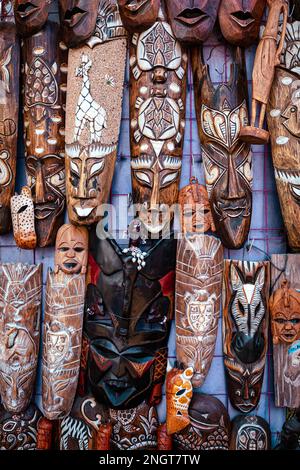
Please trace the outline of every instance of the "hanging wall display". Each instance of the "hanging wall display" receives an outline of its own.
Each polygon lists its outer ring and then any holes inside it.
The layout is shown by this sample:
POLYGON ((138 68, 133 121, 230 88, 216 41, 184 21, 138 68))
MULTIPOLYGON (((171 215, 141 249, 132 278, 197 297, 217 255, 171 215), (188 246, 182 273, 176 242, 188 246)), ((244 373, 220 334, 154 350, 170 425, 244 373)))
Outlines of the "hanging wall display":
POLYGON ((122 25, 116 0, 100 0, 95 28, 92 36, 83 47, 69 50, 69 66, 68 81, 66 135, 66 170, 68 214, 71 222, 80 225, 89 225, 100 220, 103 215, 98 209, 103 204, 108 203, 117 155, 117 148, 120 128, 127 44, 126 32, 122 25))
POLYGON ((300 110, 299 106, 300 90, 300 62, 298 58, 300 49, 299 43, 300 39, 300 23, 296 21, 287 25, 282 55, 280 57, 280 64, 276 68, 267 111, 267 120, 271 138, 272 154, 276 183, 283 217, 290 247, 293 251, 300 251, 300 158, 300 127, 298 117, 300 110))
POLYGON ((201 142, 206 184, 215 226, 223 244, 228 248, 237 249, 242 247, 248 236, 251 221, 252 209, 252 184, 253 180, 252 165, 252 156, 250 145, 243 143, 239 138, 240 130, 248 121, 247 98, 247 83, 244 56, 240 48, 236 50, 229 81, 216 87, 212 83, 208 66, 203 63, 201 47, 193 50, 192 62, 194 81, 196 111, 199 134, 201 142))
POLYGON ((0 235, 8 233, 11 227, 10 206, 10 199, 14 192, 16 173, 18 123, 19 99, 19 86, 20 50, 14 22, 13 7, 12 1, 6 0, 1 0, 0 5, 1 10, 0 17, 0 69, 1 89, 0 112, 0 235))
POLYGON ((76 392, 79 374, 85 292, 85 275, 87 262, 88 244, 88 233, 86 227, 77 227, 67 224, 59 229, 56 242, 55 272, 48 271, 46 291, 42 362, 42 396, 44 415, 51 420, 63 418, 68 415, 72 407, 76 392))
POLYGON ((24 186, 21 191, 20 195, 16 194, 11 198, 11 212, 13 228, 14 238, 18 247, 24 249, 34 249, 37 244, 37 237, 35 229, 34 204, 32 197, 31 190, 28 186, 24 186))
POLYGON ((138 214, 148 232, 159 234, 170 220, 169 207, 177 202, 182 162, 183 141, 185 124, 186 78, 188 56, 186 52, 175 38, 170 25, 167 21, 162 3, 156 22, 148 29, 140 34, 132 34, 130 45, 130 132, 133 203, 140 205, 138 214))
POLYGON ((232 423, 230 450, 236 451, 265 451, 271 449, 271 433, 269 425, 264 419, 258 416, 237 416, 232 423))
POLYGON ((300 266, 300 255, 272 255, 271 281, 272 289, 272 295, 270 299, 270 312, 272 332, 273 346, 274 377, 275 399, 275 405, 281 407, 297 408, 300 407, 300 266))
POLYGON ((59 13, 63 40, 68 47, 77 47, 83 45, 93 34, 95 30, 95 26, 97 19, 100 0, 58 0, 59 6, 59 13))
POLYGON ((31 190, 35 208, 35 224, 38 241, 38 246, 43 247, 54 244, 57 231, 63 221, 65 204, 65 121, 65 108, 67 72, 67 48, 60 39, 58 24, 48 21, 41 31, 31 36, 24 38, 22 50, 23 58, 23 71, 24 129, 25 159, 27 182, 31 190))
POLYGON ((118 0, 118 3, 121 17, 123 24, 127 31, 133 33, 142 32, 151 27, 156 21, 161 3, 162 0, 135 0, 131 1, 125 0, 118 0))
POLYGON ((223 287, 223 340, 224 360, 229 397, 233 407, 243 413, 247 413, 255 409, 259 403, 264 373, 268 343, 268 326, 269 322, 268 301, 270 283, 269 262, 256 262, 225 260, 224 264, 223 287))
POLYGON ((15 414, 23 412, 28 407, 33 394, 38 360, 40 333, 40 321, 42 286, 42 266, 19 264, 0 264, 0 299, 1 305, 0 328, 0 394, 3 405, 7 411, 15 414))
POLYGON ((213 357, 217 335, 220 311, 222 284, 223 262, 224 256, 221 241, 212 235, 204 234, 210 230, 215 230, 209 204, 206 188, 198 184, 196 178, 191 178, 190 184, 182 189, 179 194, 179 203, 181 207, 181 226, 184 236, 178 240, 176 264, 176 303, 175 307, 176 321, 176 355, 178 362, 186 367, 192 367, 194 373, 192 381, 194 387, 200 387, 203 383, 209 370, 213 357))
POLYGON ((39 32, 47 22, 49 13, 49 9, 54 0, 33 0, 31 3, 27 0, 14 0, 14 11, 18 32, 23 36, 30 36, 35 34, 39 32))

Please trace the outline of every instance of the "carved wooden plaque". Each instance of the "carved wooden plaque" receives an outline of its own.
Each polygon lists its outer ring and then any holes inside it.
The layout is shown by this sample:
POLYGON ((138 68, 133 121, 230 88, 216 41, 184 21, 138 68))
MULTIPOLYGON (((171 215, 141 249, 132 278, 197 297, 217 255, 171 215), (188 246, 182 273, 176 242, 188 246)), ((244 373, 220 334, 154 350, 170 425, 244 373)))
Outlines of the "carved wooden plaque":
POLYGON ((38 33, 23 40, 23 65, 24 99, 25 162, 28 186, 31 188, 33 200, 35 205, 35 223, 39 246, 43 247, 54 244, 57 231, 63 221, 65 202, 65 166, 64 162, 65 150, 65 108, 67 73, 67 50, 65 45, 61 42, 59 34, 59 26, 55 23, 47 22, 46 26, 38 33))
POLYGON ((233 420, 232 425, 230 448, 230 450, 239 451, 262 451, 271 450, 271 433, 269 425, 264 419, 258 416, 238 416, 233 420))
POLYGON ((185 370, 182 370, 175 368, 168 372, 166 380, 166 392, 167 414, 167 433, 171 435, 184 429, 190 424, 190 418, 188 412, 193 393, 193 387, 191 381, 193 374, 193 368, 190 367, 185 370))
POLYGON ((3 0, 0 3, 1 12, 0 19, 0 77, 1 81, 0 118, 0 235, 9 232, 11 226, 10 209, 10 199, 14 192, 16 172, 17 146, 18 113, 19 107, 19 78, 20 56, 19 41, 17 37, 13 14, 13 5, 11 1, 3 0))
POLYGON ((141 205, 139 215, 148 231, 152 233, 160 233, 167 222, 162 211, 178 201, 178 187, 181 173, 183 142, 185 123, 186 79, 187 71, 187 53, 175 38, 170 25, 166 20, 165 14, 161 8, 156 22, 148 29, 140 34, 132 34, 130 48, 130 116, 131 162, 133 193, 133 203, 141 205))
POLYGON ((41 419, 42 415, 39 409, 34 404, 30 404, 23 413, 8 412, 0 404, 0 450, 37 450, 38 438, 38 424, 41 419))
POLYGON ((66 136, 66 154, 67 194, 68 214, 71 222, 81 225, 87 225, 99 221, 101 217, 101 213, 97 211, 98 207, 108 202, 110 193, 116 158, 121 116, 127 41, 125 30, 122 25, 116 0, 101 0, 99 5, 96 28, 92 36, 84 46, 69 51, 69 65, 67 107, 66 136))
POLYGON ((0 303, 1 307, 0 322, 0 393, 3 406, 9 411, 15 414, 23 412, 28 407, 33 393, 38 359, 40 332, 40 318, 42 283, 42 266, 25 265, 20 264, 0 264, 0 303))
POLYGON ((270 311, 272 331, 273 347, 274 375, 275 399, 275 405, 281 407, 297 408, 300 407, 300 255, 272 255, 271 279, 272 291, 272 295, 270 299, 270 311))
POLYGON ((229 396, 232 406, 243 413, 247 413, 255 409, 259 402, 263 379, 268 343, 268 325, 269 321, 268 306, 268 300, 270 283, 269 262, 232 261, 226 260, 224 264, 223 287, 223 340, 224 360, 229 396))
POLYGON ((276 67, 274 82, 271 90, 267 113, 268 125, 271 137, 272 153, 276 183, 283 217, 288 237, 290 248, 296 251, 300 250, 300 126, 299 120, 300 114, 300 62, 298 58, 300 50, 300 22, 294 22, 287 25, 287 29, 283 51, 280 58, 281 62, 280 66, 276 67))
POLYGON ((31 191, 29 187, 26 186, 22 188, 20 195, 16 194, 11 199, 11 210, 13 229, 14 236, 17 246, 23 249, 35 249, 37 242, 37 238, 35 230, 34 205, 32 198, 31 191))
POLYGON ((185 234, 182 239, 178 240, 176 274, 176 359, 186 367, 191 367, 195 370, 192 382, 195 387, 200 387, 203 383, 209 370, 213 357, 217 335, 218 323, 220 312, 222 282, 223 262, 224 256, 221 241, 214 236, 197 233, 193 234, 185 234))
POLYGON ((69 275, 60 271, 56 274, 48 271, 45 307, 42 366, 42 394, 44 415, 49 419, 53 420, 67 416, 71 410, 75 396, 78 381, 80 362, 85 289, 85 275, 79 274, 69 275))
POLYGON ((198 127, 201 142, 206 183, 213 217, 217 232, 225 246, 232 249, 238 249, 243 245, 248 236, 251 221, 252 207, 252 156, 250 145, 241 142, 239 135, 241 127, 248 123, 247 96, 247 81, 244 60, 241 50, 237 50, 231 69, 231 76, 228 82, 215 87, 212 82, 209 73, 209 66, 203 64, 201 49, 194 49, 192 59, 195 93, 195 102, 198 127))

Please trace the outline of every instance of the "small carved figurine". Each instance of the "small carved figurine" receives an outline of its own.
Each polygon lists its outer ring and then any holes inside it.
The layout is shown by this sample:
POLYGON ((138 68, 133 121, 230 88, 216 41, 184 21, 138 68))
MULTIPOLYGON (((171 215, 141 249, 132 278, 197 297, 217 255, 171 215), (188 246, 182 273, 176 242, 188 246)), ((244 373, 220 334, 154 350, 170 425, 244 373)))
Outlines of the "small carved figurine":
POLYGON ((253 451, 262 451, 271 449, 271 433, 269 425, 264 419, 258 416, 238 416, 233 420, 232 425, 230 448, 230 450, 253 451))
POLYGON ((59 229, 56 240, 55 259, 55 271, 56 275, 60 271, 66 274, 86 274, 88 257, 88 230, 84 227, 79 227, 69 224, 65 224, 59 229))
POLYGON ((33 202, 30 188, 26 186, 22 188, 20 195, 16 195, 11 198, 11 210, 13 229, 14 236, 17 246, 23 249, 34 249, 37 244, 37 237, 35 229, 34 206, 33 202))
POLYGON ((67 47, 78 47, 84 44, 94 33, 97 19, 99 4, 100 0, 59 0, 59 6, 60 20, 62 32, 62 38, 67 47))
POLYGON ((267 23, 257 49, 254 64, 252 78, 253 85, 252 92, 252 103, 251 122, 250 126, 246 125, 241 129, 240 138, 245 142, 252 144, 266 144, 269 140, 269 132, 263 128, 266 111, 275 74, 275 67, 280 64, 280 57, 283 48, 288 16, 288 0, 267 0, 269 11, 267 23), (277 41, 280 24, 281 15, 283 15, 283 22, 281 30, 281 35, 279 43, 277 41))
POLYGON ((26 0, 14 0, 14 9, 15 19, 17 26, 19 34, 23 36, 30 36, 35 34, 39 32, 47 22, 49 13, 49 9, 53 1, 54 0, 34 0, 30 1, 26 0))
POLYGON ((155 22, 158 16, 159 9, 161 5, 161 0, 118 0, 119 8, 121 17, 123 24, 127 31, 133 34, 142 32, 151 27, 155 22))
POLYGON ((175 368, 168 372, 166 382, 167 419, 167 433, 171 435, 182 430, 190 424, 190 420, 188 412, 191 399, 193 395, 193 387, 191 381, 193 374, 193 370, 191 367, 183 371, 175 368))

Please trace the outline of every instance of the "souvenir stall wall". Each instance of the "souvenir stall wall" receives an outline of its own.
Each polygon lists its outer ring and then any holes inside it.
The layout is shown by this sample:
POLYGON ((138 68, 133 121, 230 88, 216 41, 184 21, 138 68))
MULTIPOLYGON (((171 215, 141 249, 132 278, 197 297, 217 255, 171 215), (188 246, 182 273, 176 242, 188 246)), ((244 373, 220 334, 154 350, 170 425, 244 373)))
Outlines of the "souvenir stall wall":
MULTIPOLYGON (((279 331, 292 315, 291 328, 298 329, 297 305, 299 301, 300 257, 294 253, 300 250, 299 203, 299 147, 297 78, 300 72, 300 24, 292 14, 296 9, 283 0, 249 1, 246 13, 241 11, 239 0, 210 2, 214 7, 200 6, 211 21, 188 37, 184 19, 190 2, 165 1, 151 0, 152 13, 132 17, 124 1, 32 2, 46 15, 24 25, 28 14, 26 2, 15 1, 15 13, 20 49, 20 101, 16 70, 10 81, 19 113, 18 139, 4 145, 18 145, 15 189, 10 185, 12 228, 3 226, 2 207, 10 204, 1 200, 0 273, 1 303, 0 396, 0 448, 107 449, 177 449, 181 450, 226 449, 263 449, 289 446, 289 436, 296 432, 296 449, 300 433, 300 391, 299 332, 279 331), (128 213, 132 204, 156 199, 156 203, 201 203, 207 218, 205 228, 191 230, 199 234, 178 240, 177 249, 171 238, 148 248, 147 241, 139 248, 127 248, 128 213), (154 333, 147 329, 147 319, 133 320, 134 311, 119 306, 113 290, 129 289, 133 257, 140 277, 136 293, 138 311, 144 281, 149 287, 146 302, 157 302, 151 311, 154 333), (132 391, 128 380, 120 393, 115 393, 112 369, 119 345, 132 352, 130 379, 139 379, 142 388, 132 391), (108 220, 116 242, 100 241, 89 228, 100 219, 94 210, 101 203, 112 203, 117 216, 108 220), (26 330, 30 338, 22 373, 9 368, 9 349, 14 342, 26 330), (8 291, 20 298, 30 314, 15 327, 5 302, 19 309, 17 298, 7 302, 8 291), (268 46, 270 64, 263 64, 257 54, 259 39, 265 36, 274 35, 276 50, 268 46), (70 19, 74 2, 83 10, 90 6, 88 18, 81 30, 70 19), (139 337, 152 359, 139 361, 133 338, 139 337), (255 27, 246 35, 240 34, 240 26, 249 24, 249 10, 255 27), (162 46, 161 40, 170 46, 163 57, 153 57, 162 46), (17 426, 24 426, 24 443, 17 442, 17 426), (95 196, 94 174, 104 189, 95 196), (104 28, 99 15, 113 11, 104 28), (125 271, 129 283, 118 284, 119 273, 125 271), (109 343, 109 326, 115 329, 116 342, 109 343), (150 93, 166 83, 167 94, 150 93), (164 297, 154 301, 158 284, 164 297), (150 169, 160 182, 149 182, 150 169), (270 85, 263 77, 275 72, 270 85), (31 435, 26 428, 29 422, 34 431, 31 435), (140 60, 141 48, 148 57, 140 60), (67 250, 74 250, 71 263, 67 250), (23 395, 13 392, 22 386, 23 395), (256 111, 264 115, 255 121, 256 111), (265 83, 264 94, 257 90, 265 83)), ((2 143, 12 131, 0 101, 2 143)), ((1 70, 4 78, 11 56, 3 55, 1 70)), ((0 153, 3 168, 10 153, 0 153)), ((174 230, 180 231, 180 217, 175 217, 174 230)), ((16 39, 12 33, 9 39, 16 49, 16 39)), ((4 12, 11 2, 2 0, 4 12)))

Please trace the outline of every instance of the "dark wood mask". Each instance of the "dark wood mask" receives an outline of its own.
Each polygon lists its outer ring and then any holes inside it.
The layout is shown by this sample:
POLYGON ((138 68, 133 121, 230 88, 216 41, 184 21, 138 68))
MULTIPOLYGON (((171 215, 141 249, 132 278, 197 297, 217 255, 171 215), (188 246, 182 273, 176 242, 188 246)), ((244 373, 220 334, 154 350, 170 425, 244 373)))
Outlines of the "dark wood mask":
POLYGON ((133 203, 142 205, 139 215, 149 233, 158 233, 162 231, 167 221, 165 214, 173 204, 177 202, 179 181, 181 172, 184 130, 185 124, 186 77, 187 55, 173 35, 170 25, 166 21, 163 11, 158 20, 151 28, 140 34, 134 34, 131 39, 130 52, 130 112, 131 142, 131 161, 133 196, 133 203), (148 53, 156 44, 155 54, 148 53), (160 214, 154 221, 156 213, 160 214))
POLYGON ((68 90, 72 91, 67 95, 66 146, 66 170, 68 214, 71 222, 80 225, 89 225, 100 220, 101 216, 99 207, 107 202, 109 198, 117 154, 117 149, 121 119, 127 44, 126 32, 122 25, 116 0, 107 1, 101 0, 98 11, 96 28, 92 36, 83 47, 69 50, 68 90))
POLYGON ((230 448, 230 450, 247 451, 263 451, 271 449, 271 433, 269 425, 264 419, 258 416, 238 416, 233 420, 232 425, 230 448))
POLYGON ((273 291, 270 300, 270 309, 273 343, 274 378, 275 398, 275 405, 281 407, 296 408, 300 408, 300 267, 300 255, 273 255, 271 274, 273 291))
POLYGON ((230 423, 230 419, 227 411, 224 405, 216 397, 198 393, 194 393, 190 406, 189 411, 191 422, 189 426, 179 433, 174 434, 173 441, 174 450, 185 451, 220 450, 229 450, 230 423))
POLYGON ((247 413, 255 409, 259 402, 263 379, 268 343, 268 324, 269 320, 268 309, 268 300, 270 279, 268 262, 262 262, 232 261, 226 260, 224 264, 223 287, 223 340, 224 360, 227 380, 228 392, 232 406, 241 412, 247 413))
POLYGON ((94 233, 90 241, 91 252, 90 261, 90 283, 87 289, 85 309, 84 335, 89 345, 86 369, 86 384, 97 400, 114 409, 128 409, 139 405, 145 399, 151 404, 159 403, 161 398, 161 388, 165 378, 167 359, 167 345, 169 334, 170 320, 173 314, 174 302, 176 241, 173 236, 169 239, 151 240, 140 246, 121 249, 113 239, 99 240, 94 233), (137 260, 139 255, 143 255, 143 263, 139 264, 137 260))
POLYGON ((295 412, 290 416, 289 416, 283 425, 282 430, 280 436, 280 441, 279 445, 274 450, 300 450, 300 409, 296 410, 292 410, 295 412))
POLYGON ((91 37, 94 33, 96 24, 99 4, 101 0, 59 0, 59 10, 62 33, 62 38, 68 47, 77 47, 85 43, 87 39, 91 37))
POLYGON ((281 64, 276 69, 267 110, 267 116, 268 126, 271 138, 272 154, 276 183, 283 217, 288 237, 290 248, 295 251, 300 251, 300 155, 300 126, 299 122, 300 114, 300 88, 299 84, 300 74, 300 37, 299 22, 288 23, 283 50, 280 60, 281 64))
POLYGON ((122 21, 125 28, 131 33, 142 32, 149 28, 154 24, 157 19, 159 11, 161 4, 161 0, 118 0, 119 8, 122 21))
POLYGON ((0 393, 3 406, 10 412, 15 414, 23 412, 28 407, 33 393, 38 359, 40 332, 40 317, 42 286, 42 266, 15 264, 0 264, 0 300, 1 308, 0 331, 1 342, 0 363, 0 393))
POLYGON ((258 38, 263 15, 266 4, 266 0, 222 0, 219 11, 219 22, 222 33, 225 39, 230 43, 237 46, 248 47, 254 43, 258 38))
POLYGON ((243 143, 239 138, 240 128, 248 122, 247 97, 247 83, 244 59, 242 51, 238 49, 235 55, 234 62, 231 66, 231 79, 215 88, 209 74, 209 66, 203 64, 202 53, 200 49, 194 49, 192 59, 195 93, 195 102, 199 134, 202 146, 206 183, 215 227, 223 243, 227 248, 238 249, 243 245, 248 236, 251 221, 252 209, 252 183, 253 179, 252 166, 252 156, 250 145, 243 143))
POLYGON ((283 47, 288 17, 288 0, 267 0, 267 4, 269 8, 267 23, 257 49, 253 68, 252 79, 252 101, 251 124, 243 126, 240 133, 240 138, 245 142, 253 144, 266 144, 269 140, 269 132, 263 128, 266 111, 266 107, 268 103, 275 73, 275 67, 280 64, 280 57, 283 47), (283 15, 283 22, 281 26, 281 19, 283 15), (281 35, 278 36, 279 30, 281 35))
POLYGON ((39 247, 54 245, 57 230, 63 222, 65 203, 65 165, 64 161, 65 153, 65 110, 67 71, 67 47, 60 41, 59 27, 56 23, 48 22, 38 34, 24 39, 23 46, 24 118, 25 162, 28 185, 31 189, 33 201, 35 206, 35 223, 39 247))
POLYGON ((14 7, 15 19, 17 27, 18 33, 23 36, 30 36, 40 31, 48 20, 49 10, 53 0, 34 0, 30 1, 26 0, 14 0, 14 7))
POLYGON ((216 21, 220 2, 220 0, 165 0, 169 20, 175 36, 181 42, 190 44, 204 42, 212 32, 216 21))
POLYGON ((20 53, 19 42, 16 33, 12 8, 12 2, 5 0, 0 1, 1 10, 0 23, 0 54, 1 84, 0 121, 0 235, 4 234, 9 232, 11 226, 10 205, 10 199, 13 195, 15 186, 17 150, 17 131, 18 125, 19 93, 20 53))

